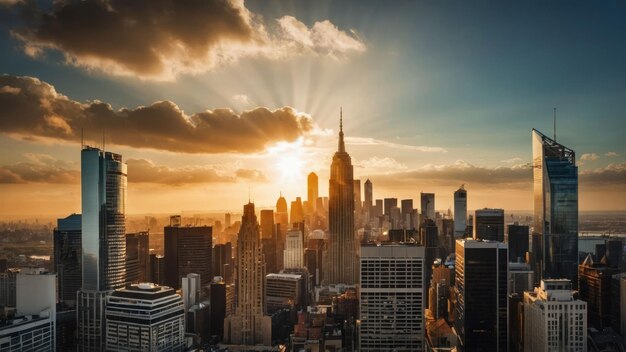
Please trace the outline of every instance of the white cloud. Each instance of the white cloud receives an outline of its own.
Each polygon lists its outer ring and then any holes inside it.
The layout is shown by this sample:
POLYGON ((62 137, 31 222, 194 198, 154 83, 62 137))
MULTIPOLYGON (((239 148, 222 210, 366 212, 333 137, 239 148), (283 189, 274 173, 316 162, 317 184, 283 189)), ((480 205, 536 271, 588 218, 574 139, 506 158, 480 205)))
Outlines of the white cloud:
POLYGON ((511 164, 512 163, 518 163, 522 161, 522 158, 516 157, 508 159, 507 159, 500 161, 503 163, 511 164))
POLYGON ((600 157, 595 153, 585 153, 581 155, 580 160, 583 161, 591 161, 596 160, 600 157))
POLYGON ((395 143, 368 137, 346 137, 345 140, 346 144, 352 145, 369 146, 382 146, 395 149, 400 149, 417 151, 424 152, 443 153, 447 153, 446 149, 441 147, 427 146, 418 146, 395 143))
POLYGON ((365 169, 366 172, 376 173, 379 172, 388 172, 402 170, 406 170, 407 166, 404 164, 399 162, 393 158, 387 157, 382 158, 374 156, 364 160, 356 161, 354 164, 356 167, 365 169))
POLYGON ((608 157, 615 157, 619 156, 619 154, 615 152, 611 151, 608 152, 604 154, 604 155, 608 157))

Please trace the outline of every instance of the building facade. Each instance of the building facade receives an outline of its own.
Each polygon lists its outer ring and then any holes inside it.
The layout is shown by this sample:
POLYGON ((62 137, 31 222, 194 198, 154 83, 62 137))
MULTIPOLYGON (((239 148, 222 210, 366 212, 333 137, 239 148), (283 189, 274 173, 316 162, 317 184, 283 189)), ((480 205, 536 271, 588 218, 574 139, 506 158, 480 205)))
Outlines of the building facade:
POLYGON ((210 284, 212 277, 212 228, 208 226, 199 226, 195 227, 187 226, 166 226, 164 229, 165 281, 168 286, 179 290, 181 283, 181 279, 189 274, 193 273, 200 274, 203 286, 210 284))
POLYGON ((344 135, 342 127, 342 117, 340 117, 340 126, 338 150, 334 155, 332 160, 329 184, 329 227, 330 241, 328 275, 324 276, 332 284, 342 283, 347 284, 356 284, 356 261, 354 203, 353 180, 353 168, 350 156, 345 150, 344 135))
POLYGON ((124 286, 126 278, 126 242, 125 235, 127 175, 127 166, 123 161, 121 155, 90 147, 84 147, 81 152, 81 192, 82 214, 81 225, 82 239, 82 288, 77 294, 77 311, 78 347, 80 351, 101 351, 104 345, 105 300, 108 293, 124 286))
POLYGON ((486 209, 480 209, 475 211, 474 224, 474 238, 479 239, 493 241, 504 242, 505 227, 504 224, 504 209, 486 209))
POLYGON ((464 184, 458 190, 454 192, 454 236, 456 239, 464 237, 466 231, 467 225, 467 192, 464 187, 464 184))
POLYGON ((237 241, 237 253, 236 257, 237 265, 236 283, 237 297, 235 313, 224 320, 224 342, 228 344, 245 345, 271 345, 271 317, 264 315, 264 295, 265 269, 260 238, 260 227, 255 212, 254 203, 249 203, 244 206, 244 212, 237 241))
POLYGON ((361 246, 360 271, 360 277, 361 287, 359 291, 360 315, 361 320, 359 338, 360 351, 366 352, 373 351, 423 351, 425 346, 424 337, 424 313, 425 291, 428 285, 424 278, 425 252, 424 247, 405 244, 384 244, 380 246, 371 245, 361 246))
POLYGON ((57 274, 58 278, 58 300, 68 306, 74 306, 76 302, 76 293, 82 288, 82 271, 81 264, 82 260, 81 219, 81 214, 73 214, 65 218, 57 220, 57 226, 54 231, 53 235, 54 249, 54 270, 57 274))
POLYGON ((149 283, 132 284, 125 288, 116 290, 107 297, 106 312, 106 351, 185 351, 185 345, 185 313, 183 301, 174 289, 149 283))
POLYGON ((466 352, 479 351, 492 351, 503 352, 508 350, 508 301, 507 286, 508 258, 507 247, 505 243, 468 239, 460 239, 456 241, 455 290, 454 294, 456 299, 454 331, 458 337, 462 350, 466 352))
POLYGON ((578 170, 575 160, 575 152, 533 129, 532 134, 533 165, 534 219, 532 251, 535 262, 536 277, 538 281, 544 278, 568 278, 576 289, 577 282, 578 248, 578 170))
POLYGON ((540 287, 535 288, 534 292, 525 292, 524 297, 524 351, 531 352, 569 351, 587 352, 587 303, 574 297, 574 293, 571 282, 566 279, 543 279, 540 287))

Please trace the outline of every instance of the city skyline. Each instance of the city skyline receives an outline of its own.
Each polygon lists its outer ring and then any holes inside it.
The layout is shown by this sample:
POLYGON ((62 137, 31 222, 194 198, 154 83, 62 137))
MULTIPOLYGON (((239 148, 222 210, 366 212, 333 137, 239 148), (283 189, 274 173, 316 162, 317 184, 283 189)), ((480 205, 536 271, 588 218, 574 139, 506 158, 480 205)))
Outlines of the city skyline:
MULTIPOLYGON (((186 62, 156 35, 134 49, 148 64, 143 70, 105 45, 98 47, 66 40, 62 31, 45 37, 36 31, 46 24, 21 22, 21 4, 1 5, 0 46, 8 54, 0 58, 0 105, 0 148, 12 151, 0 154, 0 189, 11 201, 0 204, 0 214, 7 216, 62 215, 79 209, 79 157, 81 130, 86 144, 101 147, 106 132, 106 148, 127 156, 131 187, 128 214, 237 210, 250 194, 260 208, 271 207, 281 191, 290 200, 306 196, 306 176, 315 171, 321 180, 329 179, 327 166, 337 133, 337 111, 343 105, 348 146, 355 166, 355 178, 374 182, 376 199, 394 196, 417 199, 420 192, 437 194, 438 211, 453 207, 452 193, 463 183, 473 196, 468 198, 468 210, 486 207, 532 211, 532 157, 527 138, 533 128, 553 136, 553 107, 557 107, 557 141, 578 150, 580 210, 625 210, 626 149, 621 136, 625 70, 621 67, 626 51, 617 43, 626 27, 617 15, 624 4, 608 6, 541 4, 494 4, 476 7, 403 3, 394 8, 368 2, 323 3, 313 8, 299 1, 268 5, 251 1, 225 3, 235 10, 244 32, 223 32, 215 28, 202 28, 206 41, 179 38, 188 48, 200 51, 186 62), (142 57, 152 47, 164 51, 161 57, 142 57), (262 36, 263 45, 253 45, 246 36, 262 36), (218 53, 232 59, 225 62, 213 60, 218 53), (227 43, 217 49, 213 40, 223 38, 227 43), (580 20, 593 30, 581 32, 580 20), (520 31, 532 19, 535 27, 520 31), (509 50, 512 42, 525 51, 509 50), (372 24, 362 19, 376 17, 372 24), (558 12, 560 22, 551 21, 558 12)), ((73 28, 55 9, 43 9, 60 28, 73 28)), ((131 19, 139 16, 131 9, 123 8, 131 19)), ((322 181, 320 195, 328 196, 328 189, 322 181)), ((109 43, 89 31, 95 42, 109 43)), ((136 27, 141 34, 151 28, 136 27)))

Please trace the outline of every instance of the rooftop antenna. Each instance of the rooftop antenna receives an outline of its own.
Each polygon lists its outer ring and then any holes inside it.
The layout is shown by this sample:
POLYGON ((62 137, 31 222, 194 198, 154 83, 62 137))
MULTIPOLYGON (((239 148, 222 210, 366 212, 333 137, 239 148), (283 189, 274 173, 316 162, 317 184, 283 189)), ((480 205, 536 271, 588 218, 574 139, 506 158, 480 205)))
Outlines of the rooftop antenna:
POLYGON ((84 128, 81 127, 81 151, 84 147, 84 128))
POLYGON ((102 140, 102 150, 105 151, 105 139, 106 131, 107 130, 103 129, 102 140))
POLYGON ((553 139, 556 143, 556 107, 554 107, 553 110, 553 119, 554 137, 553 139))

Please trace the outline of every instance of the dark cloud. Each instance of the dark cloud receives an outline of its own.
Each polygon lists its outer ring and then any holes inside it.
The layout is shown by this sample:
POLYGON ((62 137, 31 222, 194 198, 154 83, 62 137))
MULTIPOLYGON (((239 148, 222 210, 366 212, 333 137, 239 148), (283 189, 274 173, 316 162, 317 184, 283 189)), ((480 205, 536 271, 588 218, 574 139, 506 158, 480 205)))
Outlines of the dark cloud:
POLYGON ((115 111, 108 103, 97 101, 82 103, 70 99, 56 92, 53 86, 35 78, 4 75, 0 77, 0 132, 8 134, 19 134, 28 138, 45 137, 68 141, 79 141, 82 127, 88 137, 90 133, 106 131, 107 143, 126 146, 189 153, 223 153, 227 152, 246 153, 261 151, 267 146, 280 141, 293 141, 312 129, 312 118, 289 107, 273 110, 260 107, 237 114, 229 109, 217 109, 186 115, 174 102, 162 101, 132 109, 123 108, 115 111))
POLYGON ((128 167, 128 178, 129 182, 140 183, 148 183, 172 185, 176 185, 206 183, 230 183, 242 181, 248 181, 263 182, 267 180, 264 174, 259 170, 239 169, 232 171, 222 170, 212 165, 204 166, 193 166, 174 168, 160 165, 156 165, 151 161, 143 159, 130 159, 127 161, 128 167))
POLYGON ((21 162, 10 165, 0 166, 0 182, 5 184, 9 183, 13 184, 26 183, 43 183, 66 184, 76 183, 80 181, 80 171, 72 169, 74 165, 56 159, 48 155, 34 154, 26 154, 28 162, 21 162))
MULTIPOLYGON (((267 178, 260 170, 248 169, 227 169, 213 165, 191 166, 174 168, 155 164, 151 160, 141 159, 130 159, 126 161, 128 168, 128 182, 133 183, 146 183, 170 185, 179 185, 209 183, 231 183, 248 181, 259 182, 266 182, 267 178)), ((25 154, 27 161, 0 167, 0 184, 41 183, 64 184, 73 184, 80 183, 80 171, 76 169, 76 165, 59 160, 49 155, 35 154, 25 154)))
POLYGON ((22 27, 14 30, 13 34, 23 42, 25 53, 35 57, 42 55, 46 49, 58 50, 65 54, 67 63, 79 66, 99 69, 108 74, 134 75, 151 78, 171 78, 181 72, 202 72, 224 63, 236 61, 241 57, 258 55, 270 58, 279 58, 301 54, 307 51, 331 56, 365 50, 365 46, 354 34, 341 31, 329 21, 315 22, 311 29, 292 16, 285 16, 267 25, 261 16, 255 14, 246 9, 242 0, 140 0, 136 1, 118 0, 108 0, 64 1, 55 1, 50 10, 39 9, 31 3, 23 8, 23 17, 27 19, 22 27))

